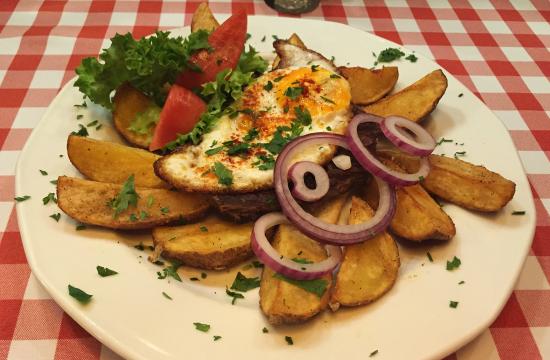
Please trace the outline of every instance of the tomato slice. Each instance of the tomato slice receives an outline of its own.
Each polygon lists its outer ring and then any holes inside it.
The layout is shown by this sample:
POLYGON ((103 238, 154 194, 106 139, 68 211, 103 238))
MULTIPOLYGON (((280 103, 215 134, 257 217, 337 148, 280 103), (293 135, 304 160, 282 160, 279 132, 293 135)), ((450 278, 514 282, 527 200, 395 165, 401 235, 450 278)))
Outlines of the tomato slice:
POLYGON ((177 80, 176 83, 190 89, 198 87, 205 83, 215 80, 216 75, 221 71, 227 69, 234 69, 244 48, 246 38, 247 24, 247 15, 243 12, 239 12, 229 18, 209 35, 208 42, 215 49, 211 52, 203 50, 193 55, 190 61, 201 68, 203 72, 184 71, 177 80))
POLYGON ((164 106, 162 109, 151 143, 149 146, 149 150, 153 151, 161 148, 170 142, 176 140, 178 134, 186 134, 192 130, 202 114, 206 109, 206 105, 201 98, 196 95, 190 90, 178 85, 173 85, 171 88, 164 106))

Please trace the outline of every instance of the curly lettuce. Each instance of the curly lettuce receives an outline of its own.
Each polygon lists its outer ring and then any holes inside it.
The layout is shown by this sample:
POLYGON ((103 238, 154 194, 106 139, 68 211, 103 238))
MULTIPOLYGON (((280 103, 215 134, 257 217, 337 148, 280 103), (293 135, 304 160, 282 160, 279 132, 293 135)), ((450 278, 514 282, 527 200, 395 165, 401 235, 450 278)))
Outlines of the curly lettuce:
POLYGON ((165 102, 168 90, 165 84, 173 84, 181 72, 186 69, 200 71, 197 67, 189 62, 191 55, 197 51, 210 48, 208 41, 208 32, 203 29, 193 33, 186 38, 181 37, 169 37, 169 32, 158 31, 150 37, 135 40, 130 33, 123 35, 117 34, 112 38, 110 47, 103 50, 98 59, 90 57, 83 59, 82 64, 75 69, 78 76, 75 86, 93 102, 109 109, 113 108, 111 93, 121 85, 127 82, 153 99, 160 107, 165 102))

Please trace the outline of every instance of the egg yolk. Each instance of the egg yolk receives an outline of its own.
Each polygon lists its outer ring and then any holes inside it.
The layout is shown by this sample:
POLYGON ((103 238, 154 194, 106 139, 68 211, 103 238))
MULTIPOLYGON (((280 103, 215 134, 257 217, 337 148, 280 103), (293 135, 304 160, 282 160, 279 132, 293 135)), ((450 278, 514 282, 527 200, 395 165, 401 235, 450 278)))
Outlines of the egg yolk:
POLYGON ((279 81, 274 83, 278 103, 281 108, 287 108, 302 107, 307 109, 312 116, 320 115, 343 109, 349 106, 351 99, 351 95, 349 87, 345 79, 323 68, 317 67, 298 68, 287 74, 279 81))

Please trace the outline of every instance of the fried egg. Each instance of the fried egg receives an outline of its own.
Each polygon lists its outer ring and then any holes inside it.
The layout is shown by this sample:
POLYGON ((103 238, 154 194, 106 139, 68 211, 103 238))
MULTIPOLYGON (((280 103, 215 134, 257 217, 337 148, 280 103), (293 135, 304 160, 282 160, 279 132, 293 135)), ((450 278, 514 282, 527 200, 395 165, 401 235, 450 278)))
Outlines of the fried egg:
MULTIPOLYGON (((273 181, 273 165, 279 151, 289 138, 316 132, 330 132, 343 134, 351 117, 350 102, 351 98, 350 87, 346 80, 334 72, 318 65, 303 67, 293 67, 275 70, 261 76, 244 90, 242 98, 236 106, 238 110, 236 117, 227 115, 220 118, 212 130, 204 135, 202 141, 197 145, 188 145, 171 154, 160 159, 155 166, 158 175, 177 188, 188 191, 209 192, 248 192, 272 188, 273 181), (227 181, 228 173, 232 179, 227 181)), ((307 149, 296 160, 306 160, 323 164, 331 159, 335 149, 330 145, 307 149)))

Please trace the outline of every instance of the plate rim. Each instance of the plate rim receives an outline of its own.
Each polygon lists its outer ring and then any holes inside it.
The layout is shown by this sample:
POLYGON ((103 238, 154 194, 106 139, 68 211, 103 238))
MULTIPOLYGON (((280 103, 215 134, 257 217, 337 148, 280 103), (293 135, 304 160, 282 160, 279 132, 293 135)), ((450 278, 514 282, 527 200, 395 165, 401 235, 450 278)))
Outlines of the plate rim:
MULTIPOLYGON (((108 331, 97 324, 82 309, 82 305, 72 300, 48 282, 37 263, 33 253, 29 248, 31 243, 26 240, 29 236, 23 219, 19 215, 19 208, 22 204, 16 203, 17 219, 20 234, 27 261, 33 274, 52 298, 69 316, 102 344, 106 346, 119 355, 125 358, 138 359, 146 359, 136 350, 113 337, 108 331)), ((506 290, 507 296, 502 299, 485 321, 480 321, 476 327, 460 337, 456 338, 445 348, 434 354, 434 358, 446 356, 456 351, 471 341, 492 324, 501 312, 512 293, 526 261, 533 240, 536 227, 536 209, 531 188, 527 187, 530 211, 533 213, 528 236, 530 240, 526 245, 522 255, 522 265, 516 270, 513 280, 509 282, 506 290)), ((39 132, 37 130, 44 126, 44 121, 53 110, 61 98, 60 94, 66 93, 68 87, 73 87, 76 76, 67 81, 65 85, 59 90, 54 99, 49 105, 39 121, 33 129, 19 155, 15 170, 15 191, 19 194, 21 186, 19 179, 23 177, 22 168, 27 149, 39 132)), ((522 180, 529 184, 528 178, 517 149, 512 140, 510 133, 500 118, 489 107, 458 79, 432 58, 423 54, 415 53, 419 57, 434 63, 443 71, 446 77, 451 77, 461 85, 465 91, 471 95, 478 104, 491 112, 493 116, 499 120, 498 124, 504 129, 509 141, 514 145, 514 155, 516 159, 522 166, 522 180)), ((351 25, 330 21, 326 21, 308 18, 286 18, 285 20, 300 22, 320 23, 324 24, 328 22, 333 26, 345 28, 352 28, 377 41, 381 41, 402 49, 409 50, 406 45, 402 45, 351 25)), ((248 15, 248 18, 267 18, 272 22, 278 16, 259 15, 248 15)), ((168 31, 188 31, 190 26, 166 29, 168 31)))

